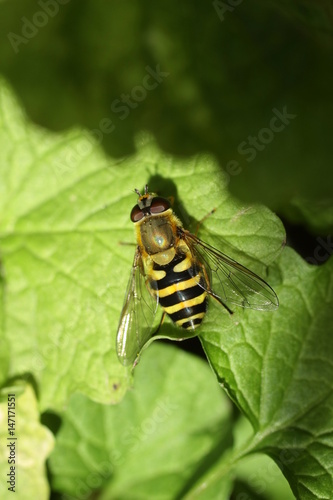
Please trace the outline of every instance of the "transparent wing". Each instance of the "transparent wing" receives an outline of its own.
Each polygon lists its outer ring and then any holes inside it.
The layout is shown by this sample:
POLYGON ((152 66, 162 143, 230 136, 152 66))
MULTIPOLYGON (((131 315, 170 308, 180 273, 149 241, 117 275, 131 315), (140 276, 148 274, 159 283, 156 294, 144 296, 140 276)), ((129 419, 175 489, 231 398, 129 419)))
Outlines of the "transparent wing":
POLYGON ((213 247, 203 242, 198 238, 186 230, 182 230, 184 239, 196 258, 205 268, 209 276, 210 283, 207 284, 207 292, 216 298, 221 302, 227 304, 234 304, 241 307, 262 310, 275 310, 279 304, 278 298, 273 289, 261 278, 254 273, 237 262, 213 247))
POLYGON ((158 308, 161 315, 163 310, 158 307, 158 299, 152 296, 149 292, 146 286, 141 257, 137 247, 135 254, 133 264, 118 328, 116 343, 117 354, 120 361, 123 365, 134 365, 142 348, 154 333, 158 308))

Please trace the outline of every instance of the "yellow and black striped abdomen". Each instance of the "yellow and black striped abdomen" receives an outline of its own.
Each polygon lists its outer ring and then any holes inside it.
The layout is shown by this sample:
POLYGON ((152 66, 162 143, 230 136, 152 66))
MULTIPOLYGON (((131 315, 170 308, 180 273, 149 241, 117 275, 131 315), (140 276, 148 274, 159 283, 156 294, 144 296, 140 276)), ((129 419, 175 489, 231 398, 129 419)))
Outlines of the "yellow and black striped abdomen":
POLYGON ((204 317, 207 307, 207 293, 203 287, 205 281, 201 269, 193 261, 190 254, 176 254, 172 261, 165 265, 159 265, 154 262, 152 275, 149 281, 150 286, 154 293, 158 295, 160 304, 171 319, 178 326, 187 329, 195 329, 200 325, 204 317))

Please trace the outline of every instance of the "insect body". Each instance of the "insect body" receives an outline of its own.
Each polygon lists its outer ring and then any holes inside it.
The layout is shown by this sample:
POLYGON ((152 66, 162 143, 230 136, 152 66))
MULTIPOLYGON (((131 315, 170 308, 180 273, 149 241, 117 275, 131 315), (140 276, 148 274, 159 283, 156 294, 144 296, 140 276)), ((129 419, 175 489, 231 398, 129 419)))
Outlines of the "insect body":
POLYGON ((136 190, 139 198, 131 213, 131 219, 135 226, 137 244, 133 265, 118 329, 117 340, 117 352, 119 360, 125 365, 135 364, 142 348, 154 334, 156 329, 155 320, 160 316, 160 325, 166 313, 178 327, 188 330, 194 330, 199 327, 205 316, 208 296, 212 296, 232 314, 226 302, 244 307, 262 310, 275 310, 278 306, 278 299, 272 288, 263 280, 255 274, 227 256, 205 243, 183 228, 181 221, 175 215, 168 200, 148 191, 147 185, 143 196, 136 190))
POLYGON ((200 325, 204 317, 207 306, 207 293, 205 289, 206 283, 202 272, 197 263, 193 260, 189 250, 185 253, 186 249, 182 250, 179 247, 177 252, 172 252, 170 256, 170 262, 165 265, 160 265, 153 261, 153 268, 152 275, 154 279, 149 280, 148 283, 160 304, 171 319, 176 325, 185 329, 195 329, 200 325))

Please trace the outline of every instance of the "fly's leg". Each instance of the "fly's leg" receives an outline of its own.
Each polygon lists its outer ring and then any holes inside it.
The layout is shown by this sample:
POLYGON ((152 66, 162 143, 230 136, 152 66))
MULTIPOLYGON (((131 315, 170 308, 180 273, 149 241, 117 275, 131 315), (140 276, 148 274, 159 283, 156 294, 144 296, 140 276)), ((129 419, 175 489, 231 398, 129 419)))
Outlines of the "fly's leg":
POLYGON ((199 235, 198 234, 199 229, 202 223, 214 213, 215 213, 216 209, 217 208, 213 208, 210 212, 205 215, 198 223, 196 229, 195 236, 199 235))
POLYGON ((209 295, 212 297, 221 305, 227 310, 230 315, 232 315, 234 313, 224 302, 211 291, 210 293, 209 291, 209 295))

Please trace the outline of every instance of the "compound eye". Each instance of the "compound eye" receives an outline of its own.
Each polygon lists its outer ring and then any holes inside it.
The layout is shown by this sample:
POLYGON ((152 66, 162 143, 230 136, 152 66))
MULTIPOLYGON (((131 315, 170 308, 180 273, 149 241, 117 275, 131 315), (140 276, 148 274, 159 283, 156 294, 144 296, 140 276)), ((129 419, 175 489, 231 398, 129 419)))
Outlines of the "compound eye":
POLYGON ((140 220, 144 217, 144 213, 143 212, 138 205, 135 205, 132 210, 131 213, 130 217, 132 222, 136 222, 140 220))
POLYGON ((169 209, 171 205, 170 206, 170 202, 166 199, 161 197, 154 197, 152 201, 150 208, 150 213, 153 214, 161 213, 169 209))

